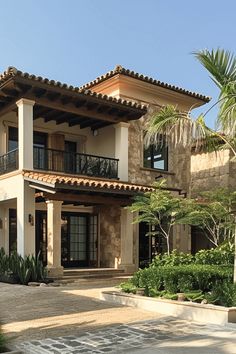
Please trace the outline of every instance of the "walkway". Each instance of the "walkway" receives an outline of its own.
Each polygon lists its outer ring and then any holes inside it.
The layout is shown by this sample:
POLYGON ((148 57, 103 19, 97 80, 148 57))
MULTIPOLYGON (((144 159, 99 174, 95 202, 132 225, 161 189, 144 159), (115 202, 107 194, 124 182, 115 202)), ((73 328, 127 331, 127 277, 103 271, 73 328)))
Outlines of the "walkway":
POLYGON ((4 323, 4 330, 11 336, 15 336, 11 343, 28 354, 39 354, 99 353, 176 354, 236 354, 236 324, 226 327, 200 324, 163 316, 131 308, 112 305, 99 300, 100 289, 110 289, 117 281, 113 279, 105 281, 91 282, 86 285, 74 284, 57 288, 45 287, 36 288, 20 286, 13 286, 0 283, 0 313, 1 319, 4 323))

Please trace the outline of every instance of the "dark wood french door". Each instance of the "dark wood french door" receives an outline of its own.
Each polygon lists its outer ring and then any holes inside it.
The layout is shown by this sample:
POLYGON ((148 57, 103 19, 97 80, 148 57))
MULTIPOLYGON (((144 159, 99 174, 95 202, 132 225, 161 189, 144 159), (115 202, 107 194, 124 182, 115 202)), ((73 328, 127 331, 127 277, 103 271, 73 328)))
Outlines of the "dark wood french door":
MULTIPOLYGON (((80 267, 97 266, 97 251, 98 219, 97 215, 82 213, 62 212, 61 221, 61 262, 64 267, 80 267)), ((36 254, 40 253, 40 257, 45 265, 47 264, 47 215, 46 211, 36 211, 36 254)))
POLYGON ((97 264, 97 216, 88 214, 63 212, 62 215, 61 244, 62 265, 65 267, 77 267, 96 266, 97 264))

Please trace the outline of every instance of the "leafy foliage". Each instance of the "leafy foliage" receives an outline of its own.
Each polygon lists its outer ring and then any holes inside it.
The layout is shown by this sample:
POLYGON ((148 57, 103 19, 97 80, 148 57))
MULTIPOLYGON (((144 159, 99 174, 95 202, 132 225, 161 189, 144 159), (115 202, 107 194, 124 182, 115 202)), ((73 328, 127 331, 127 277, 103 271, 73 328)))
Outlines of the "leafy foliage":
POLYGON ((30 281, 43 281, 46 276, 46 272, 40 259, 38 253, 37 257, 32 256, 28 256, 24 258, 19 255, 15 252, 8 256, 2 247, 0 250, 0 280, 7 281, 11 280, 18 283, 26 285, 30 281))
POLYGON ((144 193, 144 195, 139 195, 134 198, 134 202, 129 208, 131 212, 139 213, 135 219, 134 223, 146 222, 152 226, 152 230, 146 235, 158 236, 162 236, 166 239, 167 247, 167 252, 170 253, 170 236, 173 226, 178 223, 178 219, 180 216, 180 199, 172 195, 171 192, 166 189, 166 180, 162 180, 153 184, 153 190, 149 192, 144 193))
POLYGON ((177 221, 182 224, 186 224, 200 227, 204 232, 206 236, 215 247, 225 241, 232 242, 235 230, 235 223, 232 211, 236 202, 236 194, 226 189, 219 188, 206 192, 199 193, 198 199, 186 199, 181 202, 181 207, 183 211, 183 217, 177 221))
POLYGON ((214 304, 228 307, 235 306, 236 306, 236 285, 231 282, 227 281, 223 282, 216 282, 213 287, 211 292, 208 294, 206 294, 206 298, 209 302, 214 304))
POLYGON ((145 288, 145 295, 155 297, 157 296, 172 299, 177 299, 177 292, 183 292, 187 300, 192 301, 201 302, 204 298, 209 302, 226 306, 231 306, 235 304, 236 292, 235 287, 231 286, 233 278, 234 248, 231 244, 225 244, 217 248, 209 250, 204 250, 200 251, 194 256, 189 254, 179 253, 175 250, 169 254, 160 255, 155 258, 148 268, 141 269, 135 273, 128 283, 123 283, 121 287, 123 291, 135 293, 138 288, 145 288))

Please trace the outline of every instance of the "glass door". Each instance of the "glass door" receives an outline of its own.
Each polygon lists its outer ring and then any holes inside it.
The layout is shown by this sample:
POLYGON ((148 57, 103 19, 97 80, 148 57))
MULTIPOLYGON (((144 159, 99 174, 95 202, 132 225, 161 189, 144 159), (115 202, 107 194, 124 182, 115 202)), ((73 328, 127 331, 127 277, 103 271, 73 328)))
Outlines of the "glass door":
POLYGON ((62 265, 66 267, 76 267, 97 266, 97 216, 92 216, 88 214, 76 213, 63 212, 62 215, 61 243, 62 261, 62 265))

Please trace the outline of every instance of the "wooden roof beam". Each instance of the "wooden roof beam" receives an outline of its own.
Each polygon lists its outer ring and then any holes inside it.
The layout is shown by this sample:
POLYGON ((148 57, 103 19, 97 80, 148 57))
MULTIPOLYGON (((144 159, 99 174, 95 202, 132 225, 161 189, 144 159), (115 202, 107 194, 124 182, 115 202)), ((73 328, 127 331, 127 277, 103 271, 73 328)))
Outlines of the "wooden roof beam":
POLYGON ((116 205, 125 206, 130 205, 132 201, 128 198, 117 198, 109 196, 94 195, 88 194, 63 193, 59 192, 52 194, 44 192, 40 192, 42 193, 37 193, 37 197, 41 196, 42 197, 49 200, 59 200, 65 202, 77 203, 84 204, 82 203, 91 204, 103 204, 116 205))

